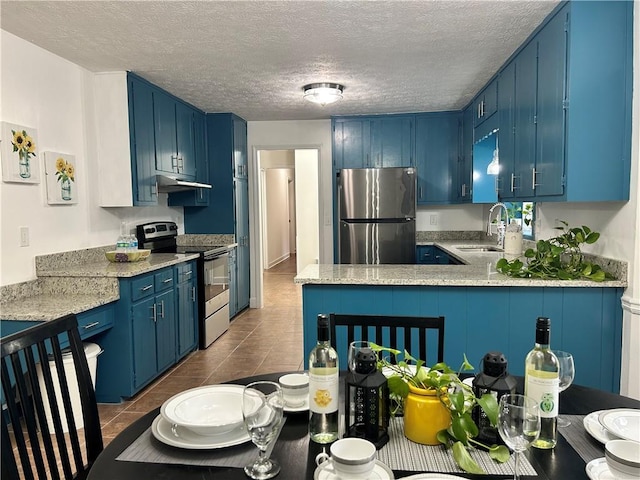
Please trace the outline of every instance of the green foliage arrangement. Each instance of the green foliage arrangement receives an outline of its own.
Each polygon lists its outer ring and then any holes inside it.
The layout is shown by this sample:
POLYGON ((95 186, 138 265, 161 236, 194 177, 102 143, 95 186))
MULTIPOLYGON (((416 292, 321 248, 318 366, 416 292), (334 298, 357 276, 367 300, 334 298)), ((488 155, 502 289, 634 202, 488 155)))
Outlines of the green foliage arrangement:
POLYGON ((488 393, 478 399, 470 386, 462 382, 459 376, 462 371, 474 370, 465 355, 460 369, 456 372, 445 363, 438 363, 429 368, 424 366, 424 361, 414 358, 405 350, 403 356, 397 358, 402 352, 387 347, 371 344, 371 348, 376 352, 389 353, 396 357, 397 363, 391 363, 384 355, 379 362, 379 368, 384 368, 391 372, 387 381, 391 396, 400 399, 406 398, 409 393, 409 383, 418 388, 435 390, 440 401, 451 413, 451 425, 437 434, 438 440, 445 446, 452 449, 454 459, 461 469, 469 473, 482 474, 486 473, 470 455, 467 448, 481 448, 488 451, 491 458, 501 463, 508 461, 510 454, 508 448, 502 445, 487 446, 476 440, 479 431, 470 413, 477 405, 485 412, 492 425, 496 426, 498 417, 498 405, 494 396, 488 393))
POLYGON ((570 228, 568 223, 564 221, 559 222, 563 225, 555 228, 563 233, 547 240, 538 240, 535 249, 527 249, 524 253, 526 264, 518 258, 510 261, 504 258, 500 259, 495 266, 498 271, 509 276, 519 278, 530 278, 572 280, 585 279, 600 282, 609 279, 614 279, 612 275, 606 272, 599 266, 590 262, 585 262, 580 248, 581 244, 593 244, 599 239, 600 233, 593 231, 587 226, 570 228))

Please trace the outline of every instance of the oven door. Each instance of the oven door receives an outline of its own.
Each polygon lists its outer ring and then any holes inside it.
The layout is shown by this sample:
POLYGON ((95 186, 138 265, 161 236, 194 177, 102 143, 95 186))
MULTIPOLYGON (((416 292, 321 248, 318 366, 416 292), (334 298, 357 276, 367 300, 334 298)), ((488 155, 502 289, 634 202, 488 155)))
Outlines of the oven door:
POLYGON ((228 308, 229 300, 229 276, 228 253, 224 252, 211 257, 205 258, 203 262, 203 282, 204 318, 201 327, 201 348, 206 348, 216 339, 229 328, 229 312, 228 308))

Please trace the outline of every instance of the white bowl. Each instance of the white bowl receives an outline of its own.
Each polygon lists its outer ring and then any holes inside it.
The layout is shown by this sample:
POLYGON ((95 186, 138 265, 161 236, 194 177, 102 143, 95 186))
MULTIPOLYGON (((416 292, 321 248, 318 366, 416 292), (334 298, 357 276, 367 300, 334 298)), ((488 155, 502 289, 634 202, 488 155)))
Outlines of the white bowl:
POLYGON ((161 415, 169 422, 189 430, 200 435, 218 435, 226 433, 243 424, 242 407, 242 395, 243 387, 238 385, 213 385, 209 386, 199 387, 182 392, 168 399, 161 407, 161 415))
POLYGON ((612 471, 618 471, 627 474, 636 476, 640 479, 640 443, 628 440, 610 440, 605 445, 605 457, 608 465, 612 471))

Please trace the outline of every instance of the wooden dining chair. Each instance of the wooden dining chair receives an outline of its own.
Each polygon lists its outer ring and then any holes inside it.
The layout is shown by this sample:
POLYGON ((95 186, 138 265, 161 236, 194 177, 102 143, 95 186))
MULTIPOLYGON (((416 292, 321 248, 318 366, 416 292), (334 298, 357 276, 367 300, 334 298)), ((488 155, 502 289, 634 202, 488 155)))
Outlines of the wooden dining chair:
MULTIPOLYGON (((427 361, 427 344, 433 345, 433 340, 429 343, 428 336, 428 330, 434 330, 437 347, 437 355, 434 362, 444 362, 444 337, 445 317, 420 317, 338 314, 330 314, 330 335, 331 343, 334 348, 343 340, 338 333, 339 327, 346 331, 346 348, 353 341, 371 341, 379 345, 404 351, 406 349, 414 357, 427 361)), ((388 360, 395 364, 395 357, 388 360)), ((346 359, 346 349, 344 357, 346 359)))
POLYGON ((85 479, 96 457, 104 449, 94 388, 75 315, 69 315, 56 320, 45 322, 0 339, 1 358, 2 410, 1 435, 1 479, 40 479, 44 478, 85 479), (78 389, 84 428, 78 433, 69 389, 78 389), (62 345, 67 340, 74 367, 64 368, 62 345), (47 421, 48 407, 51 412, 47 421))

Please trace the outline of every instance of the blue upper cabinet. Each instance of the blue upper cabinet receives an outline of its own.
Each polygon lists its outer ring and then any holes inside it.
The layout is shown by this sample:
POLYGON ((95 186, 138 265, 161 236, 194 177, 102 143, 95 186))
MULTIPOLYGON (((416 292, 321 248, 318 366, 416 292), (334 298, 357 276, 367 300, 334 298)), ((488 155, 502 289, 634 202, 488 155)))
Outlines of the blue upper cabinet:
POLYGON ((367 117, 332 117, 333 147, 333 161, 335 171, 344 168, 368 168, 407 167, 414 166, 413 156, 414 136, 414 115, 382 115, 367 117))
POLYGON ((478 94, 472 104, 474 115, 474 126, 478 126, 493 115, 497 111, 498 107, 497 100, 498 100, 497 81, 495 78, 478 94))
POLYGON ((500 171, 499 198, 540 201, 626 201, 629 197, 631 130, 632 22, 633 2, 602 1, 576 2, 565 3, 551 14, 542 26, 500 73, 499 105, 500 115, 500 171), (514 88, 514 105, 507 104, 511 95, 512 75, 514 88), (511 139, 511 118, 513 118, 513 148, 509 143, 511 139))
POLYGON ((460 153, 457 164, 455 191, 455 196, 457 203, 469 203, 472 199, 472 187, 473 157, 472 151, 473 145, 473 131, 474 111, 471 105, 462 112, 462 120, 460 140, 460 153))
POLYGON ((129 109, 131 167, 134 198, 132 202, 136 205, 153 205, 157 204, 154 131, 153 104, 153 91, 150 85, 129 74, 127 81, 129 109))
POLYGON ((456 198, 456 193, 453 189, 455 176, 457 172, 459 158, 461 115, 461 112, 437 112, 439 113, 416 114, 416 138, 415 142, 416 158, 416 166, 418 173, 417 205, 451 204, 456 198))
POLYGON ((195 149, 194 126, 194 110, 188 106, 180 102, 176 102, 176 121, 177 155, 177 172, 181 178, 195 179, 196 175, 196 160, 195 149))
POLYGON ((413 157, 413 149, 414 115, 406 116, 382 116, 372 119, 370 128, 371 138, 370 163, 368 166, 376 168, 391 167, 405 167, 414 166, 413 157))
POLYGON ((178 163, 177 153, 176 120, 176 102, 172 97, 161 91, 154 91, 153 95, 154 99, 154 123, 156 154, 156 169, 158 172, 171 173, 177 173, 178 163))

